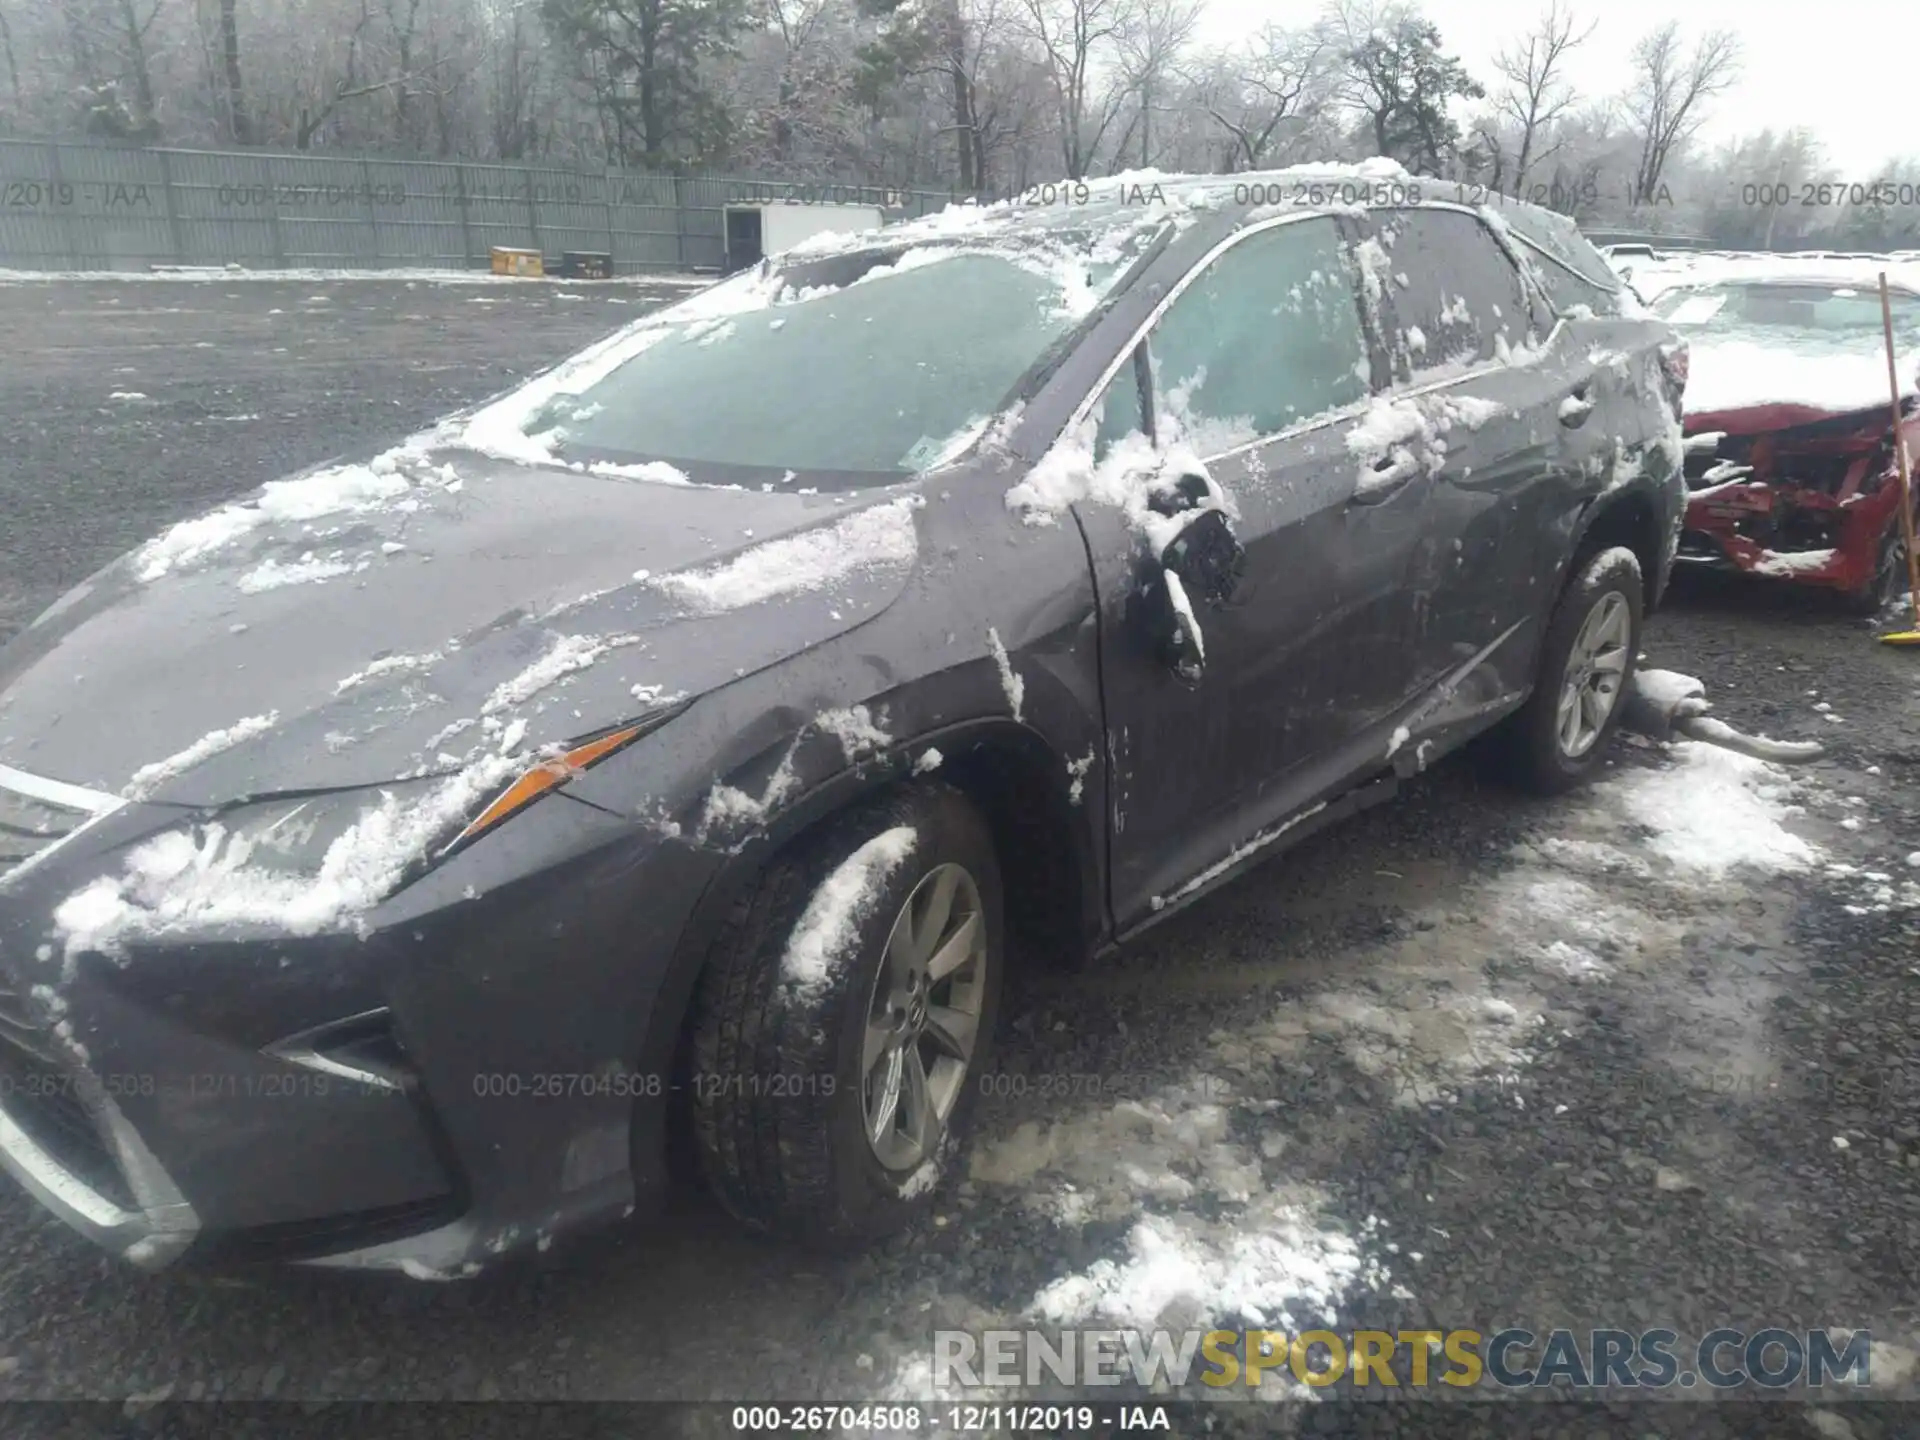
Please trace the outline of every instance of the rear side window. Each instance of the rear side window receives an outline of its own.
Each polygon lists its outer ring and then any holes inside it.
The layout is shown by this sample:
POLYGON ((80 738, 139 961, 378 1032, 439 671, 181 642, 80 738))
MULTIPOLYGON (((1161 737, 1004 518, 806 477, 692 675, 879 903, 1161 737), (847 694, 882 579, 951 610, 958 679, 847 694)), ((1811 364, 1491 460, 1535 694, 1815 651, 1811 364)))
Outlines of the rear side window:
MULTIPOLYGON (((1531 250, 1534 267, 1556 310, 1563 313, 1582 305, 1598 315, 1618 315, 1621 310, 1621 280, 1568 216, 1538 207, 1514 204, 1497 211, 1523 249, 1531 250)), ((1644 258, 1651 258, 1650 247, 1634 247, 1647 250, 1644 258)))
POLYGON ((1484 224, 1468 213, 1442 210, 1375 211, 1379 239, 1388 256, 1394 325, 1390 340, 1397 375, 1407 376, 1444 365, 1484 362, 1526 342, 1531 320, 1530 303, 1520 273, 1484 224))
POLYGON ((1536 276, 1556 311, 1564 315, 1578 307, 1584 307, 1597 315, 1619 315, 1621 303, 1618 292, 1602 288, 1563 268, 1544 256, 1534 256, 1534 265, 1536 276))
POLYGON ((1153 330, 1149 344, 1155 384, 1156 437, 1164 442, 1176 432, 1204 455, 1216 454, 1365 398, 1369 388, 1369 370, 1353 267, 1334 220, 1317 216, 1253 235, 1219 257, 1175 301, 1153 330))

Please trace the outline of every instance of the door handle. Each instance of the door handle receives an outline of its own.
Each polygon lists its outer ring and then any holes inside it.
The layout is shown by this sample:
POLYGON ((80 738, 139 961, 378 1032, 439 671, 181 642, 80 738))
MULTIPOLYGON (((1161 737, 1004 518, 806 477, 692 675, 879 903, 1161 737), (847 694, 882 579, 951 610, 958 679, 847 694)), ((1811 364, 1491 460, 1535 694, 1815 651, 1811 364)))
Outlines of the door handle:
POLYGON ((1590 396, 1589 386, 1582 385, 1574 389, 1568 397, 1561 402, 1559 416, 1561 424, 1568 428, 1578 428, 1584 424, 1596 406, 1590 396))
POLYGON ((1412 457, 1387 455, 1376 459, 1365 473, 1349 498, 1349 504, 1364 506, 1378 505, 1398 493, 1423 469, 1420 462, 1412 457))

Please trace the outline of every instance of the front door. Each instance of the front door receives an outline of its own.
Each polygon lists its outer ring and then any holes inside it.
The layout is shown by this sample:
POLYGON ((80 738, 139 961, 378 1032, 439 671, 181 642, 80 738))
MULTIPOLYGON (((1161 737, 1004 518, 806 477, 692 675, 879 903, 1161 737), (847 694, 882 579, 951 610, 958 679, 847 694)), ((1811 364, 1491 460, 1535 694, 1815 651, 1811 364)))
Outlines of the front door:
POLYGON ((1102 599, 1102 660, 1113 769, 1111 902, 1122 929, 1145 918, 1276 820, 1309 803, 1325 785, 1329 758, 1351 748, 1395 710, 1415 681, 1410 646, 1414 604, 1404 581, 1432 483, 1424 467, 1398 472, 1392 446, 1373 454, 1368 423, 1377 356, 1370 345, 1351 251, 1336 221, 1324 216, 1270 223, 1244 231, 1181 282, 1131 362, 1123 367, 1103 399, 1095 451, 1105 465, 1149 437, 1163 477, 1199 474, 1222 492, 1230 527, 1246 553, 1243 576, 1224 609, 1193 606, 1205 660, 1196 678, 1181 678, 1143 620, 1165 575, 1141 534, 1140 517, 1100 502, 1075 507, 1093 552, 1102 599))

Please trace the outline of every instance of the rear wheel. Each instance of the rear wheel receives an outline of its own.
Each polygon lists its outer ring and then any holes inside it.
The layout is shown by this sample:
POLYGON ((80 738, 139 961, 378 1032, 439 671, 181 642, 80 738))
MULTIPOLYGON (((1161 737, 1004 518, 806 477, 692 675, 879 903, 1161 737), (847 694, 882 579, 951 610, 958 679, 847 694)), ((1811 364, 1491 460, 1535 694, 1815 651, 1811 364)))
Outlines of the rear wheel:
POLYGON ((1632 551, 1617 546, 1582 559, 1554 608, 1542 648, 1532 696, 1507 724, 1499 753, 1514 781, 1538 793, 1558 793, 1579 784, 1597 769, 1620 717, 1638 654, 1645 594, 1641 569, 1632 551))
POLYGON ((1004 949, 1002 884, 988 828, 968 800, 948 788, 908 790, 831 825, 773 862, 735 908, 710 957, 695 1000, 691 1088, 696 1146, 705 1180, 727 1209, 753 1228, 836 1248, 866 1246, 902 1228, 931 1201, 985 1064, 995 1022, 1004 949))

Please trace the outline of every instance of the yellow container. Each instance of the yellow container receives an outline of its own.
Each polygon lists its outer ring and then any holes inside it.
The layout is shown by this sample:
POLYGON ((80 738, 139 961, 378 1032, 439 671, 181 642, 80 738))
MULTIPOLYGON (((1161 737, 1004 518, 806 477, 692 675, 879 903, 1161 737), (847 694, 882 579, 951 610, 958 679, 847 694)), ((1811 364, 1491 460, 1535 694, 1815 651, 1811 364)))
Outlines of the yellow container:
POLYGON ((490 248, 491 272, 497 275, 544 277, 544 260, 541 251, 498 246, 490 248))

